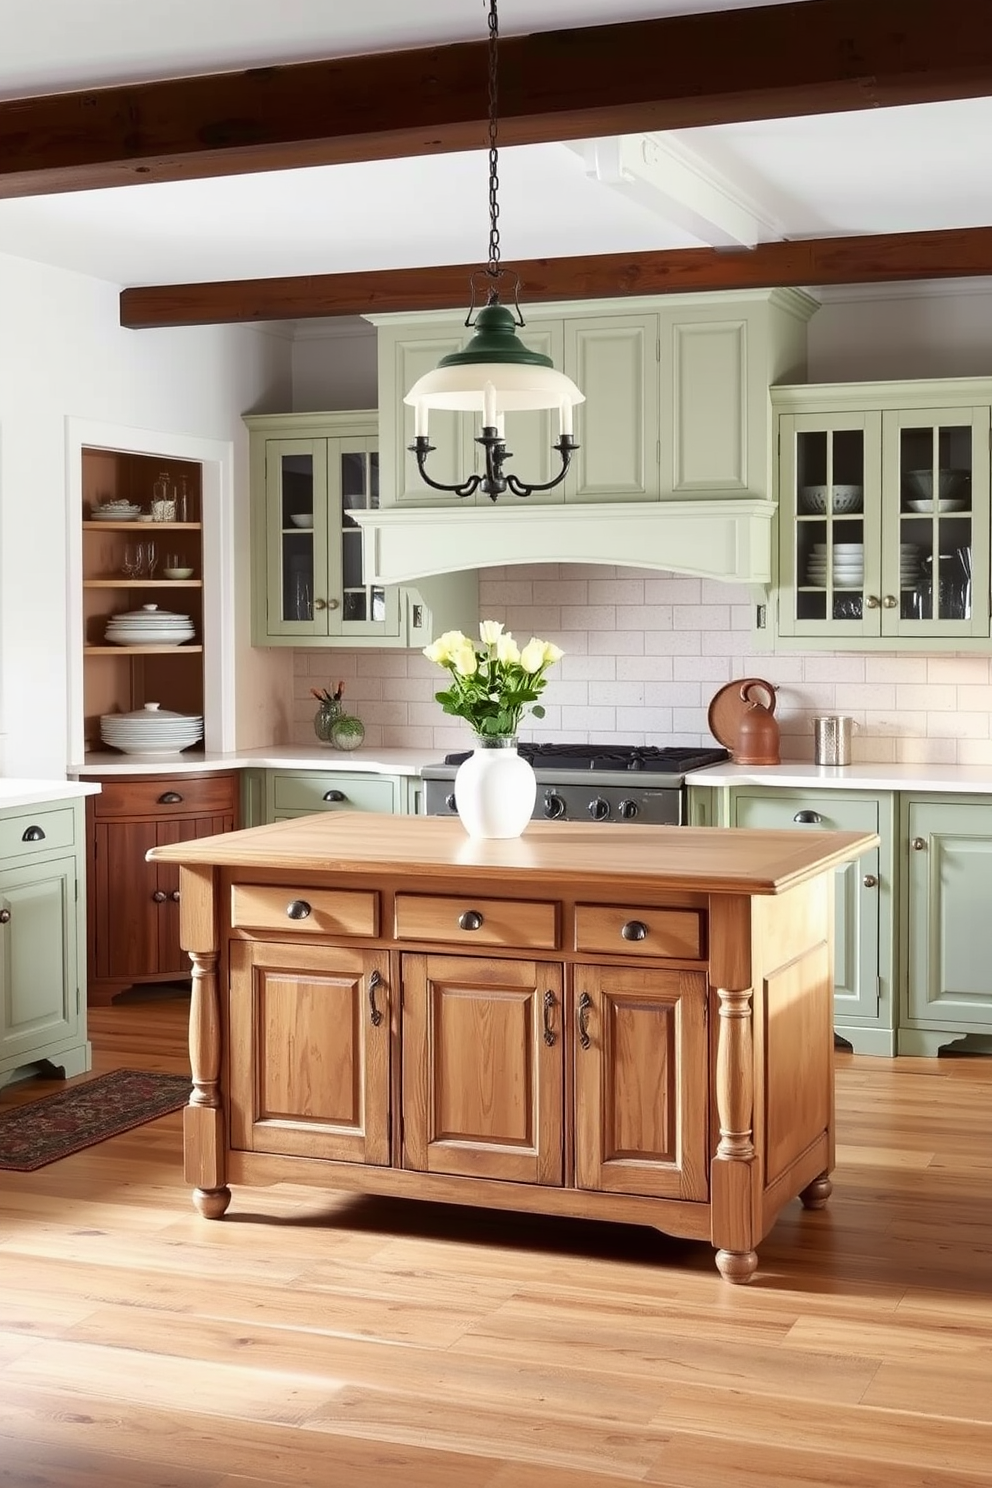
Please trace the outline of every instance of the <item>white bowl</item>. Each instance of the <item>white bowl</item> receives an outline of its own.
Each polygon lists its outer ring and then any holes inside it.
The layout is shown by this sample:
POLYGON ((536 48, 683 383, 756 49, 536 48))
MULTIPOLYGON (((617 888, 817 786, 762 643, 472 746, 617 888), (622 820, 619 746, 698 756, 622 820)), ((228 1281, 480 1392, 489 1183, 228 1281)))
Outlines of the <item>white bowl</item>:
MULTIPOLYGON (((861 511, 863 507, 863 487, 859 485, 834 484, 832 488, 832 510, 835 515, 861 511)), ((826 513, 827 505, 828 487, 824 485, 809 485, 802 487, 800 494, 800 503, 803 510, 814 513, 826 513)))
MULTIPOLYGON (((966 469, 939 469, 938 474, 938 483, 937 496, 941 499, 959 497, 970 484, 971 472, 966 469)), ((903 471, 902 481, 905 489, 912 497, 931 502, 933 497, 933 472, 929 469, 903 471)))
POLYGON ((174 568, 164 568, 162 571, 164 577, 170 580, 184 580, 192 577, 194 571, 193 567, 176 567, 174 568))
POLYGON ((290 520, 293 525, 299 528, 308 529, 313 527, 313 513, 298 513, 290 515, 290 520))
MULTIPOLYGON (((969 505, 968 497, 940 498, 936 504, 937 512, 955 512, 966 510, 969 505)), ((925 499, 907 499, 906 504, 911 512, 929 515, 934 512, 934 503, 931 498, 925 499)))

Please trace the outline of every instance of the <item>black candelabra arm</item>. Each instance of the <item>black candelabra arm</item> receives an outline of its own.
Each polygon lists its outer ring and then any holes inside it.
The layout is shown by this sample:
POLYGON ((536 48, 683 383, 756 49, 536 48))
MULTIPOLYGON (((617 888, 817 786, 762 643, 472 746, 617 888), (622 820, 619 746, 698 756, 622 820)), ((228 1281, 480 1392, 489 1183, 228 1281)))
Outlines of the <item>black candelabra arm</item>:
POLYGON ((430 444, 427 435, 418 435, 408 448, 415 456, 421 477, 429 487, 465 498, 482 488, 494 503, 498 496, 507 490, 520 497, 526 497, 534 492, 551 490, 563 480, 570 466, 572 455, 579 446, 572 436, 563 434, 553 448, 558 451, 561 461, 561 469, 555 477, 546 482, 529 484, 521 481, 513 474, 504 472, 504 462, 513 455, 506 450, 505 442, 495 426, 485 426, 476 441, 485 450, 486 474, 474 474, 461 483, 447 484, 436 481, 427 474, 426 465, 427 457, 436 447, 430 444))
POLYGON ((428 437, 424 435, 418 435, 408 449, 416 458, 420 476, 429 487, 441 491, 454 494, 463 498, 472 495, 483 484, 484 476, 476 474, 459 484, 445 484, 432 479, 428 474, 426 468, 427 456, 437 448, 430 444, 428 437))
POLYGON ((552 447, 560 454, 561 468, 558 474, 547 482, 528 484, 519 481, 515 475, 508 473, 505 482, 507 487, 513 494, 526 497, 534 492, 550 490, 559 484, 564 478, 570 467, 572 455, 580 446, 571 435, 561 435, 558 442, 552 447))

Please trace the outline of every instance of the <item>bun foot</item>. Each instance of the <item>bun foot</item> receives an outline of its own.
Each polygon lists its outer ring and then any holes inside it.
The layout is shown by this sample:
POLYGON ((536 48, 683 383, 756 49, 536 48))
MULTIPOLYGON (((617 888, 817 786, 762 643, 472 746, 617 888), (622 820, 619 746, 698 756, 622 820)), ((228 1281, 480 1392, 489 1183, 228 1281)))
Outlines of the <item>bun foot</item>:
POLYGON ((757 1268, 758 1258, 755 1250, 737 1252, 720 1249, 715 1254, 716 1265, 722 1277, 730 1283, 743 1284, 749 1282, 757 1268))
POLYGON ((227 1210, 231 1200, 231 1190, 226 1186, 215 1190, 195 1189, 192 1196, 194 1206, 201 1216, 212 1220, 221 1218, 227 1210))
POLYGON ((816 1178, 801 1191, 799 1196, 804 1207, 809 1210, 822 1209, 826 1204, 832 1191, 832 1180, 824 1173, 816 1178))

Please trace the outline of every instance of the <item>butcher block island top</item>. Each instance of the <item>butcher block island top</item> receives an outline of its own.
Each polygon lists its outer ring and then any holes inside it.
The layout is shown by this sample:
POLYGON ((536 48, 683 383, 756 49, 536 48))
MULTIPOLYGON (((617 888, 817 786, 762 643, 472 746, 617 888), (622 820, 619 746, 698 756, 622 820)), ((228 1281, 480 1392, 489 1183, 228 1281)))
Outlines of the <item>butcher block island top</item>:
POLYGON ((723 1277, 746 1282, 757 1268, 757 1245, 790 1199, 816 1210, 828 1201, 833 1160, 833 872, 878 845, 872 834, 532 822, 518 840, 470 840, 457 820, 340 812, 154 848, 149 859, 180 865, 180 937, 194 964, 190 1043, 194 1088, 185 1115, 185 1166, 199 1212, 218 1220, 231 1202, 231 1184, 280 1182, 651 1225, 666 1233, 712 1243, 723 1277))

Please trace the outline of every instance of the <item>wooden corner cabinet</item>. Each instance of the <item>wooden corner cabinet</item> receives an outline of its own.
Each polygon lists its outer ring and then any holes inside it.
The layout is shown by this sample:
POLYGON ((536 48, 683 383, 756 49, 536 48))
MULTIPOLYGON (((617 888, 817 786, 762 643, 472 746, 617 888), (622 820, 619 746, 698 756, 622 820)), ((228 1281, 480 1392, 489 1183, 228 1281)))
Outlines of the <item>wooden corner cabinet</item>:
POLYGON ((59 1069, 68 1078, 91 1068, 91 1053, 86 1030, 86 1010, 80 990, 85 958, 83 916, 84 880, 82 854, 83 832, 83 800, 66 799, 0 809, 0 1086, 23 1077, 43 1062, 59 1069))
POLYGON ((101 792, 87 799, 88 940, 88 998, 92 1004, 105 1004, 133 985, 181 979, 191 975, 190 959, 180 945, 179 874, 174 867, 146 862, 146 854, 153 847, 231 831, 238 825, 240 784, 238 772, 186 773, 103 778, 101 792))
POLYGON ((196 966, 190 1027, 194 1091, 185 1115, 186 1168, 200 1213, 218 1219, 230 1203, 229 1183, 292 1183, 642 1224, 715 1245, 719 1270, 730 1281, 747 1281, 757 1265, 756 1246, 790 1198, 817 1209, 826 1201, 833 1158, 832 927, 835 867, 873 850, 878 838, 864 833, 715 832, 688 828, 601 829, 594 849, 582 824, 533 823, 520 842, 472 842, 455 821, 352 812, 277 823, 213 839, 153 849, 154 864, 181 869, 180 935, 196 966))

